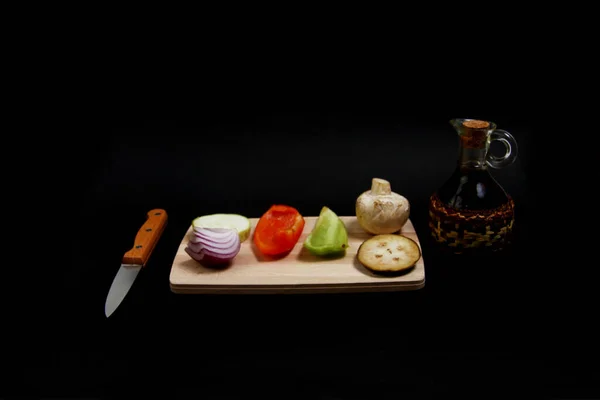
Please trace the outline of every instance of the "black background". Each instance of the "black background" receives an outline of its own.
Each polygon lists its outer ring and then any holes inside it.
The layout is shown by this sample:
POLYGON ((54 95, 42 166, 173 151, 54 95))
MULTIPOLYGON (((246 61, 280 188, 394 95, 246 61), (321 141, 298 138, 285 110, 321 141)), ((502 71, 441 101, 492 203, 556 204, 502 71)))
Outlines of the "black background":
POLYGON ((55 134, 42 140, 41 158, 52 160, 50 168, 38 170, 46 199, 54 208, 61 226, 48 239, 61 245, 49 251, 37 276, 36 299, 22 298, 17 342, 26 344, 7 349, 16 356, 16 377, 6 380, 7 393, 40 396, 116 397, 153 394, 162 389, 171 395, 192 395, 204 398, 240 398, 252 395, 331 399, 350 398, 427 397, 434 394, 471 393, 485 397, 526 393, 535 396, 598 396, 597 346, 593 328, 593 293, 574 289, 573 276, 553 274, 565 269, 540 238, 540 197, 537 177, 536 126, 528 108, 516 102, 456 101, 450 93, 438 98, 433 94, 399 102, 382 87, 380 98, 318 92, 298 99, 291 95, 254 98, 240 88, 213 92, 181 108, 170 104, 175 114, 163 115, 150 105, 145 118, 135 119, 127 109, 128 95, 120 96, 121 113, 108 107, 52 125, 55 134), (355 200, 375 176, 384 178, 411 201, 411 217, 422 243, 427 279, 425 288, 415 292, 368 294, 270 296, 191 296, 171 294, 168 284, 171 261, 192 218, 214 212, 235 212, 256 218, 273 203, 290 203, 305 215, 316 215, 325 203, 340 215, 353 215, 355 200), (517 205, 516 242, 508 253, 487 258, 471 259, 438 255, 429 239, 425 218, 428 197, 451 173, 456 160, 457 138, 448 120, 459 116, 491 120, 514 135, 520 145, 518 161, 504 170, 491 170, 499 182, 514 198, 517 205), (166 208, 169 223, 149 263, 118 310, 107 321, 103 312, 105 298, 122 257, 150 208, 166 208))

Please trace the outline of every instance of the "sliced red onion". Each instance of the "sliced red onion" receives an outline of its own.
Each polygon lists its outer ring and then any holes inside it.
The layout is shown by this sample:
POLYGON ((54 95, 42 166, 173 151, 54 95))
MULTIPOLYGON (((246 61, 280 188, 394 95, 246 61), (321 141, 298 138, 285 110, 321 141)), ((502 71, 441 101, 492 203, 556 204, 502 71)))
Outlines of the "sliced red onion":
POLYGON ((193 251, 197 253, 203 251, 203 249, 210 251, 222 253, 227 253, 236 252, 237 254, 238 246, 237 241, 231 241, 228 243, 213 243, 204 241, 197 243, 188 243, 188 248, 193 251))
POLYGON ((204 228, 194 227, 192 232, 194 236, 197 236, 201 237, 206 236, 213 238, 226 237, 230 236, 232 232, 238 232, 232 229, 220 228, 204 228))
POLYGON ((232 232, 231 236, 220 238, 213 238, 205 236, 201 237, 193 235, 190 238, 190 243, 199 244, 214 245, 215 247, 224 248, 235 246, 235 243, 239 240, 236 240, 235 235, 238 232, 232 232))
POLYGON ((241 246, 239 236, 237 231, 233 229, 215 228, 198 228, 194 227, 190 240, 185 250, 193 259, 208 265, 214 265, 225 264, 229 262, 239 253, 241 246))

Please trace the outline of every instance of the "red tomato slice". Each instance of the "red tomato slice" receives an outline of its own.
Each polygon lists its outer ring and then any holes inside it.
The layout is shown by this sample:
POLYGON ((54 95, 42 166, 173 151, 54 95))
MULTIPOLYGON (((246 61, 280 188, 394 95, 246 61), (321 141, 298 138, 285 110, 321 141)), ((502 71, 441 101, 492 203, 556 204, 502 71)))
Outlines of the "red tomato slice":
POLYGON ((273 205, 259 220, 256 226, 254 236, 254 242, 257 247, 263 254, 270 255, 278 255, 290 251, 298 241, 304 229, 305 221, 303 217, 295 208, 285 205, 273 205))

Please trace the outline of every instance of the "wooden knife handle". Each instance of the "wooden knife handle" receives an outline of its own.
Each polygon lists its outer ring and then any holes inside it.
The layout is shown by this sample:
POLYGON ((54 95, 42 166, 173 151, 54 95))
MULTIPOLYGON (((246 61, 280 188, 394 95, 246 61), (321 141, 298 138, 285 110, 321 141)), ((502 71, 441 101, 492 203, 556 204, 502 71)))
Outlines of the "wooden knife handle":
POLYGON ((139 230, 135 238, 134 245, 131 250, 125 253, 122 260, 122 264, 132 264, 145 266, 160 237, 163 232, 167 222, 167 214, 165 210, 161 209, 153 209, 147 213, 147 219, 146 221, 139 230))

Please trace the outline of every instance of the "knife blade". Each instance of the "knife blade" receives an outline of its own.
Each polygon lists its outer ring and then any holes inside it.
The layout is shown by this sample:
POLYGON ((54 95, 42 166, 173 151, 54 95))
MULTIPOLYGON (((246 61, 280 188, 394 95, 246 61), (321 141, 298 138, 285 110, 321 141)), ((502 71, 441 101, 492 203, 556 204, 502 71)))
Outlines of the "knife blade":
POLYGON ((146 265, 166 225, 168 217, 165 209, 153 209, 148 212, 146 221, 140 228, 137 233, 135 238, 133 247, 122 256, 122 263, 114 278, 108 293, 105 303, 105 314, 107 318, 115 311, 127 294, 132 286, 138 274, 146 265))

